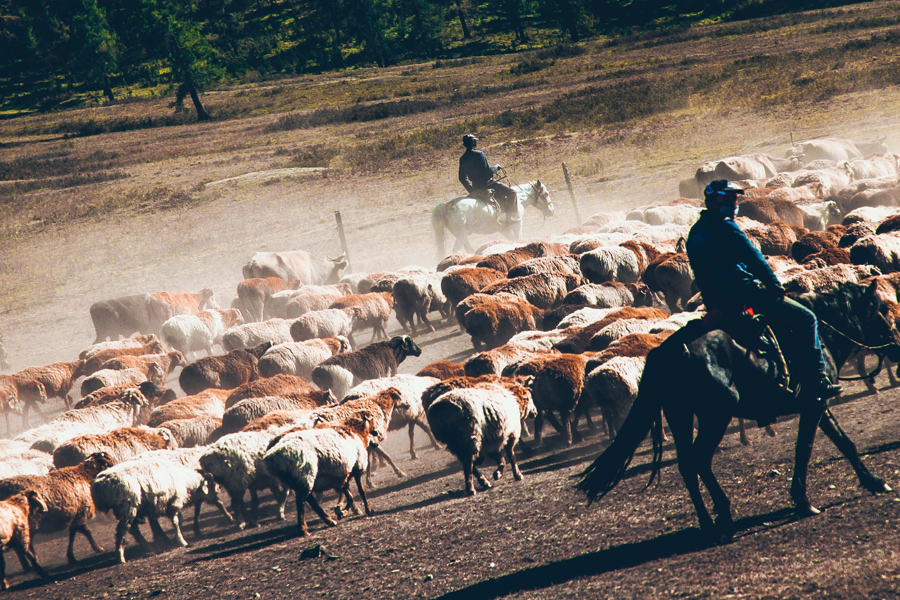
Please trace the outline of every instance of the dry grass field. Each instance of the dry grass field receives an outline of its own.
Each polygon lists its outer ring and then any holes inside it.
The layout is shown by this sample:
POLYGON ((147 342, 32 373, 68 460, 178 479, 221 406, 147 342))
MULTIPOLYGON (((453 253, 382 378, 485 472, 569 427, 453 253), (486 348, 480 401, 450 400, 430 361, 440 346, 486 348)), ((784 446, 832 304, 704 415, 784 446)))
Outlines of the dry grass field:
MULTIPOLYGON (((13 370, 73 358, 95 338, 88 310, 93 301, 142 292, 214 290, 222 307, 231 304, 243 265, 254 251, 305 249, 317 254, 339 254, 334 212, 343 215, 353 271, 436 265, 430 207, 462 193, 456 174, 462 132, 477 131, 490 161, 504 165, 517 183, 540 178, 550 189, 558 214, 544 223, 535 211, 525 215, 528 238, 560 233, 577 223, 560 164, 568 163, 581 216, 678 197, 678 183, 711 158, 758 151, 782 155, 793 140, 832 136, 867 141, 883 135, 890 149, 900 152, 900 0, 664 33, 514 55, 345 72, 218 88, 202 95, 214 121, 198 124, 168 108, 168 97, 0 120, 0 330, 13 370)), ((812 460, 810 496, 824 508, 822 516, 797 522, 789 509, 788 488, 795 421, 787 421, 776 438, 761 438, 746 449, 729 433, 714 465, 733 501, 739 532, 734 544, 705 547, 669 448, 662 486, 641 494, 647 451, 619 490, 592 507, 574 493, 572 480, 606 443, 599 433, 568 449, 554 436, 540 453, 523 449, 524 482, 503 481, 492 491, 465 499, 459 469, 445 451, 427 451, 419 461, 400 461, 410 479, 379 473, 374 517, 353 519, 327 531, 314 519, 311 539, 294 539, 291 526, 266 518, 259 529, 235 534, 214 513, 204 511, 205 534, 188 548, 149 558, 131 547, 127 566, 113 566, 111 553, 92 558, 86 545, 75 550, 87 559, 78 567, 66 567, 62 538, 39 538, 38 551, 58 583, 32 583, 10 555, 11 598, 288 598, 430 598, 461 589, 449 597, 582 598, 895 598, 900 596, 900 497, 866 495, 828 441, 820 440, 812 460), (307 560, 299 554, 318 543, 328 556, 307 560)), ((900 489, 900 425, 896 390, 869 397, 851 386, 849 400, 835 411, 874 469, 900 489)), ((448 327, 420 339, 424 355, 401 366, 405 373, 437 358, 463 357, 471 348, 467 338, 448 327)), ((101 519, 97 539, 110 548, 112 524, 101 519)), ((387 441, 395 457, 404 456, 403 435, 387 441)))

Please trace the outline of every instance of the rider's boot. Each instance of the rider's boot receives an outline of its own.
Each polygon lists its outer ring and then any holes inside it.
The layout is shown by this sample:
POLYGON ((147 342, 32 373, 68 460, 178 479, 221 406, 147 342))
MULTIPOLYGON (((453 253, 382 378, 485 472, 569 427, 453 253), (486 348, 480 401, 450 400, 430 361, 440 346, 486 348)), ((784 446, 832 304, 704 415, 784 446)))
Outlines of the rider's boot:
POLYGON ((801 386, 801 395, 807 399, 817 399, 824 401, 841 394, 843 390, 841 386, 833 382, 824 374, 818 374, 817 376, 801 386))

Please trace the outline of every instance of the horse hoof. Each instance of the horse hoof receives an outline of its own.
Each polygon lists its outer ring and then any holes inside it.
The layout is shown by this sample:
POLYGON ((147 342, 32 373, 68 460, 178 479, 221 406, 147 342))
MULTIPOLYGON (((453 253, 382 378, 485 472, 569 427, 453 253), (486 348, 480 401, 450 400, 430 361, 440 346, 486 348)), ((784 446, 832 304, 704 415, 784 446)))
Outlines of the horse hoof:
POLYGON ((798 505, 796 508, 796 512, 799 517, 803 518, 817 515, 821 513, 821 510, 812 505, 807 503, 803 505, 798 505))
POLYGON ((884 483, 882 492, 888 493, 886 492, 891 492, 894 490, 886 483, 884 483))

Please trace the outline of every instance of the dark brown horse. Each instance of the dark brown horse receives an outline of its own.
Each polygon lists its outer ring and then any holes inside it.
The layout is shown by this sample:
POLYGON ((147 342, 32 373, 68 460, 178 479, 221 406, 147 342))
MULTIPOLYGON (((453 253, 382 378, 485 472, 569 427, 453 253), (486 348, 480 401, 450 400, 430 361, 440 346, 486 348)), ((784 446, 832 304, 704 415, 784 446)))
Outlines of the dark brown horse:
MULTIPOLYGON (((717 329, 695 339, 675 334, 648 355, 637 398, 614 442, 587 468, 577 486, 592 501, 603 497, 621 480, 637 448, 652 429, 654 453, 650 482, 660 473, 662 453, 662 408, 676 447, 679 468, 693 502, 702 531, 716 541, 728 541, 734 532, 729 500, 712 473, 712 459, 732 417, 770 420, 779 415, 800 414, 791 496, 801 517, 820 512, 807 499, 806 475, 817 425, 853 466, 861 485, 872 493, 891 491, 882 479, 872 474, 861 461, 855 446, 822 403, 799 400, 780 387, 769 373, 769 363, 744 349, 727 334, 717 329), (714 523, 701 497, 698 476, 709 491, 717 517, 714 523), (694 416, 697 420, 697 434, 694 438, 694 416)), ((829 365, 830 377, 835 378, 840 367, 859 346, 872 348, 894 360, 900 353, 900 335, 894 322, 897 306, 879 296, 876 277, 859 283, 841 282, 828 292, 802 295, 796 299, 813 310, 824 324, 819 333, 832 360, 829 365)))

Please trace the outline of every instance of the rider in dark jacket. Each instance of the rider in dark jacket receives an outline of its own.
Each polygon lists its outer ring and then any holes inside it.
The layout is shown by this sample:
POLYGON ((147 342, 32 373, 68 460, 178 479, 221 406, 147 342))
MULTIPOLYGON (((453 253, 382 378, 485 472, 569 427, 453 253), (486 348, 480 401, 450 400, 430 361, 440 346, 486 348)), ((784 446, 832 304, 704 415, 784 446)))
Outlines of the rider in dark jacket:
POLYGON ((802 396, 811 399, 826 399, 841 393, 841 387, 831 383, 826 374, 825 359, 818 334, 818 320, 812 311, 792 299, 785 297, 785 290, 762 255, 751 243, 734 220, 738 210, 737 196, 744 191, 727 180, 715 180, 705 188, 706 208, 691 229, 685 245, 696 282, 708 311, 721 310, 726 316, 738 314, 747 306, 764 316, 775 331, 796 336, 802 396))
POLYGON ((484 200, 489 198, 488 191, 493 191, 493 195, 500 209, 507 214, 506 224, 519 219, 516 209, 517 195, 514 190, 502 183, 492 179, 500 168, 499 166, 491 167, 484 153, 475 149, 478 139, 473 134, 465 134, 463 138, 463 144, 466 150, 459 160, 459 171, 458 178, 469 194, 484 200))

